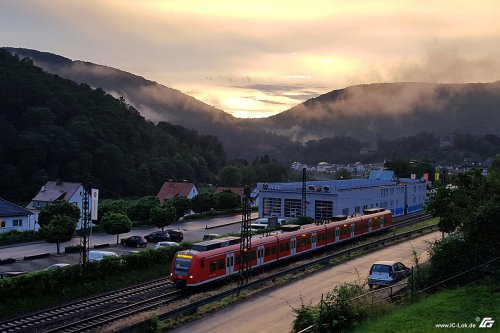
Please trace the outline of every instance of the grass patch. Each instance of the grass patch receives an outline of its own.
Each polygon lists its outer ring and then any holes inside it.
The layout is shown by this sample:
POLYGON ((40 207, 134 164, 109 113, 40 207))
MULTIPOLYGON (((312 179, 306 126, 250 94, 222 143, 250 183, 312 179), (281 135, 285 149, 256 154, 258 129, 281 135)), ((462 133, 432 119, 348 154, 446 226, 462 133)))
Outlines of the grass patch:
POLYGON ((46 292, 26 297, 22 297, 6 302, 0 302, 0 320, 18 316, 28 313, 55 306, 82 298, 88 297, 118 289, 124 288, 134 284, 167 276, 167 270, 168 268, 166 264, 151 265, 147 270, 132 270, 113 275, 93 281, 89 281, 71 285, 67 285, 55 292, 46 292))
MULTIPOLYGON (((456 332, 460 328, 436 328, 435 324, 475 324, 477 329, 483 317, 491 317, 496 321, 491 329, 486 330, 489 332, 500 332, 500 282, 493 280, 489 280, 478 285, 465 287, 449 291, 445 291, 431 296, 418 303, 398 309, 390 314, 374 319, 368 321, 353 332, 358 333, 385 332, 456 332)), ((465 329, 467 332, 471 329, 465 329)))

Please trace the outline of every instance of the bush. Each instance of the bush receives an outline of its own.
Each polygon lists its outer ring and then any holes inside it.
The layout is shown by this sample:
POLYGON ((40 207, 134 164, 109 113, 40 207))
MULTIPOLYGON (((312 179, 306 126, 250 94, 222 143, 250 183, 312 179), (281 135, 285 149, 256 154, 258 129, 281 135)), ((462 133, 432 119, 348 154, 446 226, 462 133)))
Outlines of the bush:
POLYGON ((34 232, 32 231, 24 231, 12 230, 4 233, 0 233, 0 245, 6 245, 24 242, 34 241, 39 239, 38 234, 34 234, 34 232))
POLYGON ((367 317, 370 310, 368 305, 361 302, 353 302, 352 299, 366 292, 361 283, 346 283, 337 286, 330 292, 326 296, 319 306, 304 306, 303 303, 299 309, 294 309, 296 316, 294 323, 294 330, 299 331, 314 324, 314 328, 307 332, 344 332, 349 330, 361 323, 367 317))
POLYGON ((310 217, 304 216, 299 216, 293 220, 292 221, 290 224, 295 224, 302 225, 314 223, 314 219, 310 217))
POLYGON ((82 252, 83 247, 80 245, 74 245, 76 246, 71 246, 65 247, 65 253, 77 253, 82 252))

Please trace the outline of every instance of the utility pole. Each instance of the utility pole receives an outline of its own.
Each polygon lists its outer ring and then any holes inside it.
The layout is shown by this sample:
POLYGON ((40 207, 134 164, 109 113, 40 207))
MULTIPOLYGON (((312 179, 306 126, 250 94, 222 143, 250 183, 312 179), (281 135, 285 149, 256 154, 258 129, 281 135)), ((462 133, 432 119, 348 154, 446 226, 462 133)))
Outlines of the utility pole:
POLYGON ((303 168, 302 171, 302 189, 301 208, 301 216, 306 216, 306 168, 303 168))
POLYGON ((88 262, 89 242, 89 236, 88 229, 89 231, 90 209, 89 201, 90 193, 89 184, 83 184, 82 203, 82 209, 81 214, 83 222, 81 232, 80 244, 82 248, 82 252, 80 254, 80 263, 83 269, 85 269, 88 262))
POLYGON ((237 259, 237 263, 239 267, 239 286, 249 282, 248 281, 251 270, 250 256, 251 246, 251 218, 250 195, 250 188, 246 185, 244 189, 244 194, 242 200, 242 212, 241 233, 240 252, 239 259, 237 259))

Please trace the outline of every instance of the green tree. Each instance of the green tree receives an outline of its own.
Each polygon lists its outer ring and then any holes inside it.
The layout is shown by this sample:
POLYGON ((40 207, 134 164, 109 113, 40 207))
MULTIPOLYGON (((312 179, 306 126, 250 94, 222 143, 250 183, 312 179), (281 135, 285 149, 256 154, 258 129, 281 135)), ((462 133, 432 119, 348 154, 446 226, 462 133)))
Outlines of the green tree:
POLYGON ((117 237, 117 244, 119 244, 119 236, 120 234, 129 232, 131 230, 132 224, 131 220, 125 215, 120 213, 108 213, 102 218, 101 222, 101 226, 104 231, 109 234, 116 235, 117 237))
POLYGON ((57 201, 42 208, 39 214, 38 219, 38 224, 42 227, 49 224, 53 217, 57 215, 66 216, 76 223, 80 218, 81 214, 79 208, 74 204, 68 202, 68 201, 60 200, 62 201, 57 201))
POLYGON ((199 213, 210 211, 212 209, 216 207, 216 201, 214 195, 211 193, 200 193, 191 200, 192 204, 192 208, 194 212, 199 213))
POLYGON ((98 207, 98 220, 93 223, 98 224, 101 222, 103 216, 104 216, 109 213, 116 213, 127 214, 127 212, 130 206, 129 202, 128 202, 124 200, 116 200, 107 199, 100 201, 98 207))
POLYGON ((350 179, 352 178, 351 174, 348 170, 344 169, 340 170, 335 173, 335 179, 350 179))
POLYGON ((229 165, 224 167, 223 167, 219 173, 219 185, 224 186, 236 186, 241 184, 242 176, 242 174, 239 168, 235 166, 229 165))
POLYGON ((168 202, 175 208, 176 214, 177 219, 178 219, 184 216, 191 208, 191 201, 186 197, 182 196, 178 196, 169 200, 168 202))
POLYGON ((57 254, 60 254, 60 243, 65 242, 71 240, 75 233, 76 227, 76 221, 70 217, 65 215, 53 215, 48 224, 44 224, 40 229, 40 236, 45 240, 50 243, 56 243, 57 247, 57 254))
POLYGON ((150 212, 150 223, 164 230, 164 227, 176 221, 176 212, 174 207, 170 203, 166 202, 163 205, 152 208, 150 212))
POLYGON ((499 172, 500 174, 500 154, 497 154, 494 158, 492 162, 492 163, 491 167, 489 171, 492 172, 499 172))
POLYGON ((222 210, 237 208, 241 206, 241 197, 238 195, 229 190, 226 190, 216 195, 217 209, 222 210))
POLYGON ((160 202, 158 198, 154 196, 147 196, 141 198, 135 202, 129 207, 127 215, 131 220, 136 221, 146 222, 150 220, 150 213, 151 209, 155 208, 160 206, 160 202))

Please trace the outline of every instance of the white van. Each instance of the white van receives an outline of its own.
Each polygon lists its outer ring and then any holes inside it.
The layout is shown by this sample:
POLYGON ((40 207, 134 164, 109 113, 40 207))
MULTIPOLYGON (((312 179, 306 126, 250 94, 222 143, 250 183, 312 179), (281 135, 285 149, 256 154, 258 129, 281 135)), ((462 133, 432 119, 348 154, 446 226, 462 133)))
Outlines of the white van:
MULTIPOLYGON (((253 231, 257 231, 265 229, 269 227, 269 219, 267 218, 257 218, 251 225, 251 230, 253 231)), ((281 226, 282 224, 286 223, 286 220, 282 218, 278 218, 277 221, 277 226, 281 226)))
POLYGON ((118 257, 118 256, 115 252, 107 251, 89 251, 89 261, 97 261, 101 260, 106 257, 118 257))

